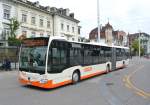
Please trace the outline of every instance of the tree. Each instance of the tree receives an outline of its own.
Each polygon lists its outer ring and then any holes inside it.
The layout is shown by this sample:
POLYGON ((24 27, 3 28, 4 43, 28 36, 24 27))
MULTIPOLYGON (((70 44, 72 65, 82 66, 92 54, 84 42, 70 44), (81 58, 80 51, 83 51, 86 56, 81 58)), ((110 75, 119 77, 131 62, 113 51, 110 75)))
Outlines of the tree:
POLYGON ((20 24, 16 18, 12 18, 8 21, 10 21, 9 28, 10 26, 10 36, 8 38, 8 42, 10 46, 17 46, 21 44, 21 41, 20 40, 16 38, 16 32, 19 28, 20 24))
MULTIPOLYGON (((132 52, 135 56, 137 54, 138 56, 139 50, 139 40, 137 39, 135 39, 132 44, 132 46, 133 52, 132 52)), ((140 55, 143 55, 144 54, 144 50, 140 45, 140 55)))

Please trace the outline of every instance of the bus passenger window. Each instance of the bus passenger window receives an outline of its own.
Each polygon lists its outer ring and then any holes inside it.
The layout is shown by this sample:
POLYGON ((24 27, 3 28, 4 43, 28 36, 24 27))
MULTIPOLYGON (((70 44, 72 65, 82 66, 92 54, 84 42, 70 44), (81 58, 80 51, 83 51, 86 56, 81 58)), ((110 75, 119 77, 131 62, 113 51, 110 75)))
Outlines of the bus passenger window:
POLYGON ((52 48, 52 57, 53 55, 52 60, 53 64, 56 65, 54 64, 59 64, 60 62, 60 50, 59 50, 56 48, 52 48))

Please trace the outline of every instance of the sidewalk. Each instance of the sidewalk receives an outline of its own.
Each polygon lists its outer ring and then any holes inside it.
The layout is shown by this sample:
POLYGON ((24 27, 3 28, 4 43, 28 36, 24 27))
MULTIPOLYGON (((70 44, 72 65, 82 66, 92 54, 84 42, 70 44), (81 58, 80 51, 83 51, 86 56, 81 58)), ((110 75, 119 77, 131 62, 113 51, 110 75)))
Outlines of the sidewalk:
MULTIPOLYGON (((16 71, 18 68, 18 64, 17 62, 15 66, 15 63, 11 63, 11 70, 7 70, 10 71, 16 71)), ((0 72, 5 71, 4 69, 0 68, 0 71, 0 72)), ((0 63, 0 67, 2 66, 2 63, 0 63)))
POLYGON ((13 71, 17 71, 17 69, 14 69, 14 68, 10 70, 5 71, 7 70, 0 69, 0 72, 6 72, 13 71))

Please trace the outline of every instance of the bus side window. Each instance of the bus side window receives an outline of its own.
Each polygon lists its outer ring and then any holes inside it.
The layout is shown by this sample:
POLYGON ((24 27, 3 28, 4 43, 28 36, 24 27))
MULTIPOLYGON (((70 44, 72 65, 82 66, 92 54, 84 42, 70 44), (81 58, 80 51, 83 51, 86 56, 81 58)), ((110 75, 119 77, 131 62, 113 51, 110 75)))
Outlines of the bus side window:
POLYGON ((125 59, 126 59, 125 54, 125 49, 121 49, 122 53, 122 60, 125 59))
POLYGON ((110 61, 111 59, 111 48, 107 47, 105 49, 105 56, 107 61, 110 61))
POLYGON ((90 45, 85 45, 84 52, 84 65, 91 65, 93 63, 92 54, 92 50, 90 45))
POLYGON ((66 55, 67 53, 66 49, 60 49, 60 55, 61 53, 60 60, 60 64, 66 64, 67 62, 66 63, 67 59, 66 57, 68 56, 66 55))
POLYGON ((79 48, 71 48, 70 51, 70 65, 73 66, 82 64, 81 51, 81 49, 79 48))
POLYGON ((122 48, 118 48, 117 47, 116 52, 117 61, 121 61, 122 59, 122 55, 123 57, 121 49, 122 48))
POLYGON ((52 59, 53 65, 60 64, 60 50, 57 48, 52 48, 52 59))
POLYGON ((52 60, 51 56, 52 58, 51 54, 51 50, 52 51, 50 47, 48 55, 48 65, 51 65, 52 60))
POLYGON ((105 61, 105 54, 104 49, 105 48, 101 47, 100 54, 100 60, 99 58, 100 62, 100 63, 104 63, 105 61))
POLYGON ((99 51, 96 49, 92 51, 93 63, 94 64, 98 64, 99 58, 99 51))

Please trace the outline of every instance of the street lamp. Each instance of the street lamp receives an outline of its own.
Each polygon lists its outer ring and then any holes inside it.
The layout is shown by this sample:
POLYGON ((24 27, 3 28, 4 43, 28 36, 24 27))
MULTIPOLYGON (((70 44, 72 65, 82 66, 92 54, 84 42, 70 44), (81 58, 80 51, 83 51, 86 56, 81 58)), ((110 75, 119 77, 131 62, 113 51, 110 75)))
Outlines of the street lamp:
POLYGON ((100 19, 99 6, 99 0, 97 0, 97 19, 98 31, 98 42, 100 42, 100 19))
POLYGON ((140 52, 141 49, 140 44, 140 30, 139 33, 139 59, 140 57, 141 50, 140 52))

